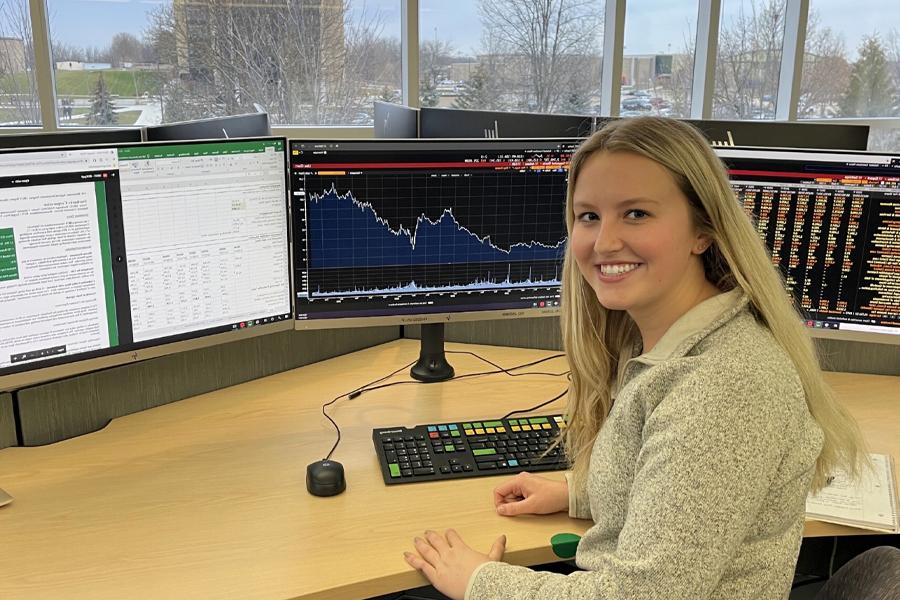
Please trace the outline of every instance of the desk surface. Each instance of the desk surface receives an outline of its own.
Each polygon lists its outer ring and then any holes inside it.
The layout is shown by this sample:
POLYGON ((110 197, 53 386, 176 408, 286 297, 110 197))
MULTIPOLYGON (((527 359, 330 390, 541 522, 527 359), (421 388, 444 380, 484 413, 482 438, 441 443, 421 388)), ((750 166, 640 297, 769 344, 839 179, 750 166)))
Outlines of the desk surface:
MULTIPOLYGON (((500 477, 395 486, 384 486, 370 438, 373 427, 496 417, 554 396, 565 388, 565 379, 541 375, 513 378, 501 374, 428 385, 403 385, 336 402, 328 411, 340 424, 343 438, 334 458, 346 466, 348 491, 332 498, 311 497, 305 490, 305 466, 325 455, 335 440, 334 430, 321 414, 321 404, 416 359, 418 341, 401 340, 384 345, 118 419, 101 431, 41 448, 10 448, 0 451, 0 483, 16 500, 0 510, 0 597, 5 599, 163 597, 240 598, 359 598, 422 585, 425 581, 405 564, 401 554, 424 529, 454 527, 475 547, 486 551, 498 534, 508 534, 507 562, 533 564, 555 560, 548 543, 556 532, 582 533, 590 524, 563 516, 503 518, 494 513, 491 494, 500 477)), ((872 450, 900 455, 896 429, 900 407, 896 397, 898 378, 830 373, 826 377, 859 420, 872 450)), ((546 351, 448 344, 448 348, 472 350, 507 367, 549 355, 546 351)), ((468 355, 454 354, 449 356, 459 375, 491 368, 468 355)), ((861 530, 808 521, 806 535, 860 534, 861 530)), ((541 364, 541 370, 564 371, 563 359, 541 364)), ((563 412, 562 400, 540 412, 563 412)))

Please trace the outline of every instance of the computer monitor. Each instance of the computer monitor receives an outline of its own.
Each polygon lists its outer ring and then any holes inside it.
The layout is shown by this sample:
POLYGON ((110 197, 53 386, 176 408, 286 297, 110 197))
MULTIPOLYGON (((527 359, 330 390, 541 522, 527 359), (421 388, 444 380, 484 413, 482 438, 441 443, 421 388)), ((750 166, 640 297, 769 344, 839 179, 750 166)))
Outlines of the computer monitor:
POLYGON ((518 112, 486 111, 462 109, 440 108, 421 108, 419 116, 419 138, 492 138, 587 137, 606 122, 608 118, 592 116, 518 112))
POLYGON ((417 138, 418 134, 419 109, 382 101, 374 101, 374 138, 392 138, 396 139, 417 138))
POLYGON ((132 144, 0 152, 0 391, 12 390, 58 378, 174 352, 292 328, 285 139, 278 138, 166 144, 132 144))
POLYGON ((240 115, 220 117, 190 121, 147 127, 145 131, 146 141, 170 141, 233 138, 269 136, 271 132, 268 115, 264 113, 252 113, 240 115))
POLYGON ((0 134, 0 149, 59 146, 128 143, 140 142, 142 137, 140 128, 123 128, 119 129, 70 131, 48 133, 0 134))
POLYGON ((763 121, 695 120, 685 120, 699 129, 711 142, 714 146, 740 146, 850 150, 866 151, 868 142, 869 125, 860 125, 763 121))
MULTIPOLYGON (((420 138, 462 138, 529 137, 586 137, 610 120, 619 117, 601 117, 582 115, 559 115, 539 113, 501 112, 442 108, 421 108, 419 122, 420 138)), ((869 125, 759 121, 702 120, 684 119, 700 130, 714 146, 746 146, 859 150, 866 151, 869 133, 869 125)))
POLYGON ((771 251, 773 263, 784 273, 788 290, 804 313, 810 332, 817 337, 896 344, 900 344, 900 156, 876 153, 736 148, 718 148, 717 152, 728 166, 733 187, 745 209, 756 216, 758 231, 771 251))
POLYGON ((423 353, 412 375, 422 381, 439 380, 452 375, 442 352, 443 324, 459 320, 509 318, 557 314, 559 303, 559 286, 566 233, 564 214, 567 168, 578 139, 521 139, 517 140, 414 140, 290 141, 296 325, 297 329, 385 324, 423 324, 423 353))

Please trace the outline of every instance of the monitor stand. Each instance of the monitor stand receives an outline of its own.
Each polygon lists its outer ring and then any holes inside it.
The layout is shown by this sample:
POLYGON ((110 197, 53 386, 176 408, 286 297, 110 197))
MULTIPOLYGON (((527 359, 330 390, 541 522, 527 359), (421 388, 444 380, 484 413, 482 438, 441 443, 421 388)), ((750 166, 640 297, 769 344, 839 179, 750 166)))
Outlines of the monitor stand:
POLYGON ((447 362, 444 352, 444 323, 421 324, 421 344, 418 362, 411 368, 410 375, 415 379, 427 383, 437 382, 451 379, 454 375, 454 368, 447 362))
POLYGON ((0 487, 0 507, 1 507, 12 502, 13 498, 8 494, 0 487))

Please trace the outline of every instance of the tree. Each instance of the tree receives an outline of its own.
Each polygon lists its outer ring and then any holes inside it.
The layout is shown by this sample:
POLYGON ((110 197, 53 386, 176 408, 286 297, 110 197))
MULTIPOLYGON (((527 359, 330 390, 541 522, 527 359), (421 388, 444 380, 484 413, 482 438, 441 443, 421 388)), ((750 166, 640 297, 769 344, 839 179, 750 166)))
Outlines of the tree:
POLYGON ((454 102, 454 108, 471 109, 486 109, 492 105, 492 97, 496 97, 491 89, 484 67, 480 63, 474 69, 469 79, 465 83, 462 93, 458 96, 454 102))
POLYGON ((129 33, 120 32, 114 35, 110 44, 109 52, 110 62, 117 67, 122 66, 123 63, 129 63, 142 62, 145 51, 143 43, 135 36, 129 33))
POLYGON ((737 16, 721 26, 715 75, 714 108, 714 117, 742 119, 774 117, 774 102, 777 91, 784 32, 785 0, 751 0, 748 14, 742 6, 737 16))
POLYGON ((207 116, 252 111, 255 103, 266 107, 275 123, 307 123, 330 124, 355 122, 370 108, 378 89, 369 78, 375 75, 382 80, 396 67, 379 63, 392 44, 383 44, 381 20, 358 12, 353 20, 348 0, 319 0, 315 2, 239 3, 232 0, 206 0, 202 2, 168 4, 157 10, 147 36, 155 44, 160 63, 174 65, 172 80, 165 88, 201 103, 207 116))
POLYGON ((859 58, 851 67, 849 86, 841 102, 841 114, 848 117, 871 116, 890 116, 894 114, 897 90, 890 72, 885 48, 877 34, 864 37, 859 48, 859 58))
POLYGON ((829 27, 822 27, 818 12, 810 10, 808 19, 802 78, 797 112, 800 117, 809 116, 823 117, 834 116, 835 110, 849 81, 849 64, 847 60, 843 39, 829 27))
POLYGON ((115 125, 117 122, 117 116, 115 113, 115 106, 108 88, 104 80, 102 73, 100 73, 93 94, 91 107, 88 117, 87 124, 95 126, 104 126, 115 125))
MULTIPOLYGON (((565 84, 572 79, 591 77, 592 58, 598 54, 597 43, 604 16, 593 0, 479 0, 479 10, 489 48, 485 47, 485 54, 502 57, 503 77, 507 79, 506 88, 519 95, 519 107, 548 113, 558 108, 566 93, 565 84)), ((595 76, 599 84, 599 67, 595 76)))
POLYGON ((438 100, 437 85, 447 78, 447 68, 452 60, 453 47, 449 41, 435 39, 422 41, 420 48, 420 102, 422 106, 437 106, 438 100))

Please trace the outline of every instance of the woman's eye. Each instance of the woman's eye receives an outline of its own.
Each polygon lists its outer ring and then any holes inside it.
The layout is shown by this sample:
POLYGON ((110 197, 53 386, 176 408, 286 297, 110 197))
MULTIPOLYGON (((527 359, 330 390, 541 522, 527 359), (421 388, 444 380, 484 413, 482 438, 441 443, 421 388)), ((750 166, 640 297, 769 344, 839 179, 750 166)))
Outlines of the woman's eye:
POLYGON ((633 220, 641 219, 647 217, 648 213, 642 210, 638 209, 629 209, 625 214, 626 218, 633 220))
POLYGON ((597 214, 592 212, 585 212, 579 214, 577 218, 580 221, 593 221, 598 219, 597 214))

